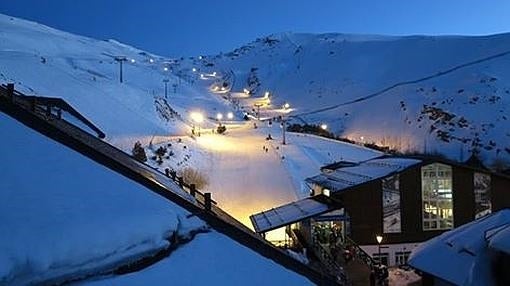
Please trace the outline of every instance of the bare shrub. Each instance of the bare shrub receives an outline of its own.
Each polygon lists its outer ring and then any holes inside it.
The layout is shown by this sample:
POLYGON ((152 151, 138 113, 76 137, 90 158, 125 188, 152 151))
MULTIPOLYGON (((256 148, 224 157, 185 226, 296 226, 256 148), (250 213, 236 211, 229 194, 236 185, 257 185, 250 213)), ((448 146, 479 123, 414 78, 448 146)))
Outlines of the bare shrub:
POLYGON ((184 168, 179 171, 179 175, 183 177, 184 182, 187 184, 195 184, 196 188, 199 189, 203 189, 208 185, 209 181, 208 177, 203 173, 198 170, 189 167, 185 167, 187 168, 184 168))

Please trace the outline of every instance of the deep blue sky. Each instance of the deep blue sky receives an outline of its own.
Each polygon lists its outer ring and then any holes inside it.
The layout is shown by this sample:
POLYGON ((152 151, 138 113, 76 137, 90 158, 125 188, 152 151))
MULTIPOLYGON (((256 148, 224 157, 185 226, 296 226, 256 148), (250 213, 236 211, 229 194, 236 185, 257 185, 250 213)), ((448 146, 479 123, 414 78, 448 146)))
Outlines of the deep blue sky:
POLYGON ((138 0, 0 0, 0 13, 32 20, 66 31, 100 39, 114 38, 120 41, 157 54, 168 56, 211 54, 230 50, 254 39, 268 34, 286 31, 301 32, 333 32, 401 35, 416 34, 460 34, 475 35, 510 32, 510 0, 307 0, 215 0, 138 0))

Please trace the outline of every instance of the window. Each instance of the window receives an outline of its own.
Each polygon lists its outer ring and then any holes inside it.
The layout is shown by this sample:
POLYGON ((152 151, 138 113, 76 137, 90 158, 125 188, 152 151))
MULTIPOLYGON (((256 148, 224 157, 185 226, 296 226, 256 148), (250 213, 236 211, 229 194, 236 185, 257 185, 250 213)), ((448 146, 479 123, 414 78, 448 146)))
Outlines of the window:
POLYGON ((379 254, 380 253, 373 253, 372 256, 373 260, 377 263, 379 263, 380 260, 381 262, 381 264, 388 266, 389 258, 389 254, 387 253, 381 253, 380 257, 379 254))
POLYGON ((405 251, 403 252, 395 252, 395 264, 398 265, 403 265, 407 264, 408 259, 411 253, 410 251, 405 251))
POLYGON ((491 176, 487 174, 481 173, 474 173, 474 184, 475 206, 475 219, 477 219, 491 213, 492 208, 491 207, 491 193, 490 195, 491 187, 491 176))
POLYGON ((450 166, 438 163, 435 163, 422 167, 421 171, 422 175, 422 200, 423 230, 434 230, 449 229, 453 228, 453 208, 452 185, 452 169, 450 166))

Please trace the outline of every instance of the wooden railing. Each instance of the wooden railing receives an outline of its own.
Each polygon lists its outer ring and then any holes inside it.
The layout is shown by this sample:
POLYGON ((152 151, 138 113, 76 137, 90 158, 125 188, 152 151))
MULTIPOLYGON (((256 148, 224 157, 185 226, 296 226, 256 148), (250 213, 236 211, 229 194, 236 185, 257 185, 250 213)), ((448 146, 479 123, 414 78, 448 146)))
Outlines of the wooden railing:
POLYGON ((95 132, 99 138, 104 139, 106 135, 102 131, 70 105, 62 99, 57 98, 34 96, 26 96, 14 90, 14 84, 9 84, 5 85, 3 83, 0 87, 0 92, 11 100, 11 102, 21 104, 28 104, 27 108, 34 112, 41 114, 43 114, 48 117, 53 115, 60 120, 62 116, 62 110, 67 112, 95 132), (56 110, 56 114, 52 113, 56 110))
POLYGON ((176 171, 168 168, 165 168, 165 175, 170 178, 180 186, 184 190, 190 193, 191 196, 195 198, 197 202, 203 205, 205 209, 210 211, 212 207, 212 204, 217 205, 216 201, 212 200, 211 193, 207 192, 203 193, 197 189, 195 184, 191 183, 187 183, 182 176, 178 176, 176 171))

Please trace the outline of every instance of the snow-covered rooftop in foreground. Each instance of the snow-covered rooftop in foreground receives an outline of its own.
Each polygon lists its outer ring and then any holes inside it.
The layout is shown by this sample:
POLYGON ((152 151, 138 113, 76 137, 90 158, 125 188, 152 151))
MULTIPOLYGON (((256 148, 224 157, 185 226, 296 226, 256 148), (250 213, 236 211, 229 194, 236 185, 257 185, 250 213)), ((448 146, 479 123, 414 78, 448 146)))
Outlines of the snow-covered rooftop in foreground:
POLYGON ((0 155, 2 159, 2 171, 0 183, 0 266, 0 284, 21 284, 38 283, 70 275, 86 274, 122 261, 135 258, 168 246, 167 238, 178 229, 179 223, 186 224, 186 211, 160 198, 143 187, 116 173, 31 130, 0 112, 1 133, 7 135, 0 143, 0 155))
POLYGON ((421 163, 421 161, 416 159, 385 157, 365 161, 353 166, 340 168, 333 171, 323 173, 305 180, 309 183, 317 184, 329 189, 334 192, 343 190, 352 186, 358 185, 376 179, 382 178, 397 172, 399 172, 414 165, 421 163))
MULTIPOLYGON (((19 285, 62 282, 97 275, 147 256, 170 246, 169 238, 173 233, 185 238, 192 231, 208 229, 205 223, 178 206, 154 194, 144 187, 37 133, 0 112, 0 132, 7 135, 0 142, 0 156, 2 160, 0 187, 0 285, 19 285)), ((202 278, 191 274, 183 275, 193 265, 200 266, 200 270, 192 271, 195 275, 201 271, 210 271, 209 276, 214 272, 217 284, 228 285, 230 281, 239 281, 240 277, 251 279, 254 272, 267 281, 278 281, 296 285, 308 285, 310 281, 214 231, 202 234, 178 251, 150 268, 150 273, 166 277, 164 281, 171 281, 179 285, 203 285, 202 278), (246 267, 234 268, 241 260, 250 262, 246 267), (223 269, 226 264, 232 267, 223 269)), ((152 284, 136 274, 121 278, 124 284, 133 277, 135 284, 142 285, 152 284)))
POLYGON ((492 255, 491 248, 505 253, 510 254, 510 209, 505 209, 487 216, 447 232, 424 243, 414 250, 409 261, 410 265, 422 271, 447 281, 456 285, 495 285, 493 278, 491 267, 492 255))
POLYGON ((227 237, 214 231, 210 233, 197 235, 191 242, 182 246, 161 262, 139 272, 115 277, 106 277, 102 280, 90 281, 90 285, 108 285, 131 286, 138 285, 142 286, 149 285, 252 285, 256 286, 267 285, 313 285, 311 282, 263 257, 256 255, 250 250, 232 241, 227 237))

